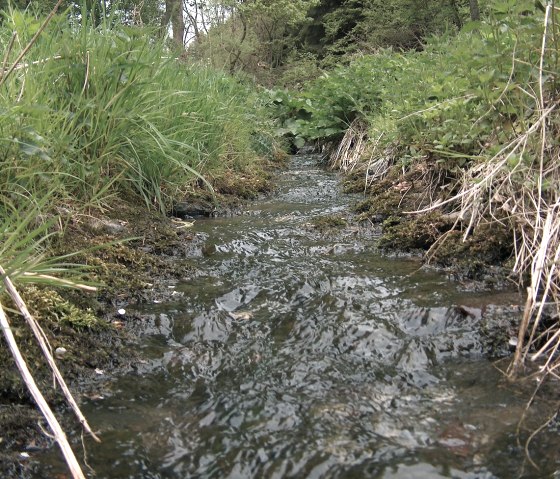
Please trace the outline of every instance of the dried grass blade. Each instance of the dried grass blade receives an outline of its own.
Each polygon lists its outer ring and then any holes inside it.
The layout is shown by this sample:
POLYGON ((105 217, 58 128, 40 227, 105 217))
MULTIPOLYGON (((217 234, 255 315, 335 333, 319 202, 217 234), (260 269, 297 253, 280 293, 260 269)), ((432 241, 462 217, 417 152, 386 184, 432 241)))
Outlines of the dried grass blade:
POLYGON ((3 308, 2 304, 0 304, 0 326, 20 372, 21 376, 42 413, 49 425, 60 447, 66 462, 74 479, 86 479, 67 439, 65 434, 45 399, 34 380, 20 351, 3 308))
POLYGON ((24 317, 27 323, 33 332, 50 367, 69 404, 73 410, 79 421, 87 432, 92 436, 95 441, 100 442, 99 438, 92 430, 73 397, 60 372, 51 353, 50 348, 46 341, 42 330, 27 308, 23 300, 16 289, 14 285, 6 273, 2 266, 0 266, 0 274, 3 278, 3 281, 9 294, 24 317))

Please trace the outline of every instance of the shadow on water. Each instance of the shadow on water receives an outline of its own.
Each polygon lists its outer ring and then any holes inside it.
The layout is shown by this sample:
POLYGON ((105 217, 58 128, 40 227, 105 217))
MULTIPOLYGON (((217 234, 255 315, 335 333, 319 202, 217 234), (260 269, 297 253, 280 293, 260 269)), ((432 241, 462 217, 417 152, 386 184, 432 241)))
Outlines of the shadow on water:
MULTIPOLYGON (((439 273, 422 270, 417 259, 388 259, 374 252, 375 231, 351 226, 326 235, 311 226, 312 219, 326 215, 343 215, 354 198, 339 193, 336 176, 319 168, 313 156, 294 157, 292 168, 282 176, 278 195, 251 206, 239 217, 196 221, 196 235, 206 243, 198 260, 202 271, 196 279, 176 286, 184 295, 171 304, 146 306, 143 311, 153 332, 143 345, 146 362, 137 365, 136 372, 107 385, 101 397, 83 405, 91 423, 102 432, 103 444, 88 446, 89 461, 99 478, 476 478, 545 477, 560 467, 552 433, 543 436, 534 457, 547 469, 539 472, 524 464, 523 448, 518 443, 516 427, 531 392, 510 385, 484 356, 487 346, 479 328, 482 319, 519 315, 517 293, 464 293, 439 273)), ((521 441, 546 418, 547 404, 541 408, 542 417, 531 417, 520 436, 521 441)), ((64 470, 52 455, 44 458, 45 470, 64 470)))

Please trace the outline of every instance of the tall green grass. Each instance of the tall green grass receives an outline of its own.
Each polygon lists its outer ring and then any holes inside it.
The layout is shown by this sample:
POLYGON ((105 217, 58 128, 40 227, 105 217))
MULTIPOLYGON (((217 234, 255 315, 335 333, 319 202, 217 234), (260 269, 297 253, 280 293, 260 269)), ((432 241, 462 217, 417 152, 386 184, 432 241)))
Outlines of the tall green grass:
POLYGON ((71 212, 95 209, 126 201, 165 211, 196 182, 210 189, 212 180, 233 170, 247 170, 263 155, 261 138, 271 138, 264 110, 251 86, 221 72, 202 66, 188 65, 176 59, 152 30, 121 26, 117 18, 109 18, 96 28, 88 23, 84 10, 80 19, 69 12, 63 12, 53 18, 20 62, 13 64, 45 20, 28 12, 11 10, 0 13, 4 17, 0 23, 0 176, 0 263, 15 280, 56 283, 51 276, 65 275, 74 268, 65 258, 49 259, 48 240, 63 224, 56 217, 61 207, 71 212), (12 66, 17 67, 10 75, 5 73, 12 66))
MULTIPOLYGON (((253 139, 261 124, 255 97, 250 87, 222 73, 198 66, 188 66, 171 57, 169 51, 147 30, 116 25, 110 19, 98 28, 72 21, 61 15, 51 22, 14 73, 8 77, 0 91, 0 188, 3 204, 15 205, 29 197, 40 197, 47 191, 56 190, 57 201, 101 205, 114 195, 137 195, 148 205, 164 209, 195 179, 215 175, 222 170, 254 160, 253 139)), ((10 64, 40 24, 40 20, 18 11, 4 12, 5 19, 0 30, 0 49, 6 53, 11 36, 16 34, 16 42, 5 62, 10 64)))

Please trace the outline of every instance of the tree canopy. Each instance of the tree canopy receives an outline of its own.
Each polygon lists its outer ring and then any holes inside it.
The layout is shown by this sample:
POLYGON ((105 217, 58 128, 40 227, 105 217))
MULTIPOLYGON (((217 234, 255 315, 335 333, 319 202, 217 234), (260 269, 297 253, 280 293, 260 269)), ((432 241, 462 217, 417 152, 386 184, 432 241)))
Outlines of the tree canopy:
MULTIPOLYGON (((413 0, 145 0, 64 0, 60 9, 80 19, 85 11, 93 25, 99 25, 104 17, 129 25, 154 26, 165 37, 169 37, 175 49, 186 52, 185 57, 206 62, 230 72, 246 72, 264 84, 274 83, 279 76, 277 70, 285 70, 287 65, 296 67, 304 60, 300 73, 313 72, 316 65, 329 66, 352 54, 373 52, 380 48, 390 47, 401 50, 421 49, 428 36, 446 31, 458 31, 468 19, 480 17, 478 0, 426 0, 421 3, 413 0)), ((45 15, 56 4, 57 0, 0 0, 0 8, 34 9, 45 15)))

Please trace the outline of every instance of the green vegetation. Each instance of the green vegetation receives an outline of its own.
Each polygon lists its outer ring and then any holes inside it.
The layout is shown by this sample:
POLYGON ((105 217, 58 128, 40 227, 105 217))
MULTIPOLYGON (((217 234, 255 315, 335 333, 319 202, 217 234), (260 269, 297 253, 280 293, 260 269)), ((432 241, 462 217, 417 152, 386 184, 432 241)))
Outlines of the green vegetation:
MULTIPOLYGON (((303 92, 293 93, 273 91, 272 97, 285 128, 297 138, 304 140, 340 140, 351 124, 358 117, 368 123, 371 139, 382 137, 376 146, 380 151, 389 146, 398 146, 393 155, 405 164, 428 157, 443 168, 453 170, 480 156, 487 146, 506 141, 511 122, 519 119, 521 128, 527 124, 526 116, 535 108, 534 99, 522 92, 524 86, 536 87, 539 73, 538 66, 542 20, 536 13, 532 2, 515 2, 510 9, 507 4, 495 6, 494 15, 487 23, 471 22, 456 36, 445 35, 432 38, 421 52, 413 51, 398 53, 388 50, 356 58, 347 66, 337 67, 308 84, 303 92)), ((552 71, 546 70, 547 88, 554 89, 552 71)), ((557 62, 552 51, 546 62, 552 66, 557 62)))
MULTIPOLYGON (((273 109, 282 126, 277 130, 277 134, 284 135, 291 135, 296 146, 301 147, 307 142, 318 140, 325 141, 340 140, 353 121, 359 118, 365 118, 368 114, 379 111, 382 96, 382 92, 376 83, 375 70, 364 61, 357 61, 346 67, 339 67, 324 74, 309 84, 305 90, 294 94, 284 90, 274 90, 270 92, 273 109)), ((376 62, 378 57, 372 57, 376 62)))
MULTIPOLYGON (((203 34, 198 30, 193 44, 187 52, 197 58, 210 62, 215 66, 231 72, 244 72, 258 79, 263 83, 273 82, 274 70, 284 64, 295 45, 290 33, 308 21, 307 13, 310 8, 317 4, 319 0, 255 0, 246 2, 211 2, 218 4, 223 14, 218 15, 209 8, 201 13, 212 24, 212 28, 203 34)), ((204 9, 204 2, 191 2, 202 5, 198 9, 204 9)))
MULTIPOLYGON (((22 197, 40 197, 54 188, 59 201, 102 206, 112 195, 139 195, 145 203, 166 210, 194 179, 210 173, 215 176, 229 169, 243 167, 256 157, 253 149, 257 127, 261 137, 267 131, 259 126, 259 109, 247 86, 219 72, 178 63, 143 30, 132 28, 94 28, 89 25, 71 25, 59 16, 46 29, 25 58, 25 64, 6 79, 0 100, 3 113, 0 126, 0 140, 3 146, 0 179, 4 204, 12 204, 22 197)), ((2 39, 6 51, 13 31, 22 46, 40 25, 39 21, 15 10, 4 24, 2 39)), ((20 48, 12 48, 6 64, 14 60, 20 48)))
POLYGON ((15 9, 2 12, 0 40, 4 54, 0 85, 0 245, 0 263, 15 280, 38 281, 39 275, 30 276, 36 269, 50 277, 72 266, 48 259, 50 239, 59 235, 73 215, 102 211, 121 200, 166 212, 198 184, 213 195, 213 183, 219 188, 224 182, 234 191, 234 177, 259 175, 257 162, 273 154, 275 147, 263 105, 247 84, 216 70, 185 64, 177 60, 151 30, 121 25, 117 11, 95 26, 89 20, 88 10, 83 6, 81 21, 68 10, 66 15, 54 16, 41 32, 45 18, 15 9), (20 54, 28 44, 30 49, 21 59, 20 54))
POLYGON ((354 54, 372 53, 378 49, 390 47, 401 50, 421 49, 425 38, 448 31, 456 32, 472 15, 469 8, 469 2, 460 0, 428 0, 420 4, 413 0, 393 0, 389 2, 381 0, 347 0, 342 2, 334 0, 322 0, 308 12, 309 22, 298 32, 294 32, 295 39, 306 50, 314 53, 325 60, 327 64, 342 59, 342 61, 354 54))
MULTIPOLYGON (((348 63, 353 56, 377 52, 380 48, 409 49, 421 49, 429 36, 446 32, 457 32, 470 17, 476 16, 477 0, 429 0, 420 4, 412 0, 347 0, 343 1, 325 0, 247 0, 243 1, 221 0, 207 1, 183 0, 183 7, 188 13, 184 27, 186 37, 193 42, 186 49, 189 56, 201 59, 230 72, 243 72, 266 86, 292 86, 300 84, 307 79, 317 77, 322 69, 348 63)), ((174 22, 174 38, 176 25, 180 22, 174 22)))
MULTIPOLYGON (((37 6, 44 10, 21 9, 0 2, 0 42, 2 53, 0 72, 0 277, 0 318, 7 347, 0 348, 0 360, 7 366, 0 371, 0 399, 4 402, 30 402, 13 372, 10 350, 36 402, 39 395, 25 371, 26 362, 35 370, 43 361, 35 343, 44 339, 65 351, 63 361, 72 375, 92 373, 95 367, 124 362, 111 351, 123 322, 111 321, 106 307, 120 300, 119 294, 140 296, 159 273, 159 278, 188 273, 193 268, 181 261, 164 261, 151 251, 166 248, 165 244, 150 245, 151 237, 160 233, 178 249, 192 239, 163 217, 177 203, 194 194, 214 199, 223 189, 250 195, 249 189, 267 185, 260 165, 277 154, 269 117, 251 84, 212 68, 183 63, 161 37, 163 28, 141 28, 142 15, 136 2, 111 2, 110 9, 101 8, 108 2, 85 1, 81 9, 72 2, 49 1, 37 6), (135 236, 136 229, 121 227, 136 216, 144 230, 142 240, 124 245, 118 241, 135 236), (91 281, 103 284, 96 298, 71 291, 53 290, 53 286, 92 290, 91 281), (129 206, 132 211, 129 217, 108 221, 105 214, 118 208, 121 215, 129 206), (50 7, 61 3, 69 8, 55 16, 50 7), (108 230, 93 231, 97 224, 108 225, 108 230), (23 349, 25 359, 18 354, 18 341, 23 349)), ((51 383, 49 375, 40 370, 36 376, 44 387, 51 383)), ((46 358, 51 357, 48 346, 40 346, 46 358)))

